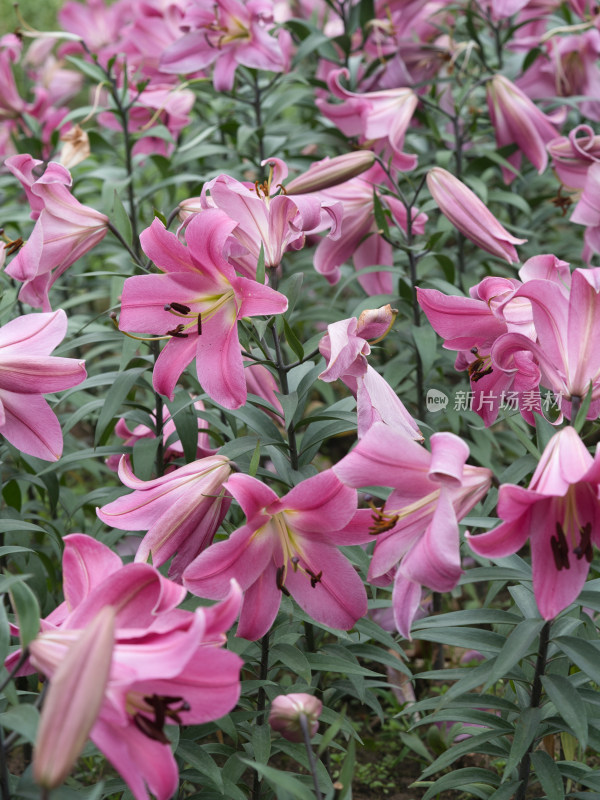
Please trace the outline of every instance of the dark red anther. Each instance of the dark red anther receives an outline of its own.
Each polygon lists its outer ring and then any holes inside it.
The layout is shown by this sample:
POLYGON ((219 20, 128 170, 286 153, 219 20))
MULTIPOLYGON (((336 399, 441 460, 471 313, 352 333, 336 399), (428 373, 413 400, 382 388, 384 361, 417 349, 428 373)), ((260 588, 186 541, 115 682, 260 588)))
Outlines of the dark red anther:
POLYGON ((570 567, 568 554, 569 550, 565 534, 560 523, 556 522, 556 536, 552 536, 550 541, 554 559, 557 570, 560 571, 563 569, 569 569, 570 567))
POLYGON ((287 589, 284 584, 284 577, 285 569, 283 565, 277 569, 276 576, 276 584, 278 589, 285 595, 289 597, 291 593, 287 589))
MULTIPOLYGON (((191 312, 191 308, 183 304, 176 302, 171 302, 169 305, 171 309, 175 310, 177 312, 185 315, 191 312)), ((165 305, 165 310, 168 310, 166 306, 165 305)))

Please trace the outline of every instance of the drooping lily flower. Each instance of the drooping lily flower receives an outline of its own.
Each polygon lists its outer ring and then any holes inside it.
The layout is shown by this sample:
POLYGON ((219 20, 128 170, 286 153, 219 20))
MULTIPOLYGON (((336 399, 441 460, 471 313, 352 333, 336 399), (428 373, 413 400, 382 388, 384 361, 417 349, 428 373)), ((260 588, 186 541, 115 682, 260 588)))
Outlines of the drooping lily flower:
POLYGON ((444 338, 444 348, 458 351, 455 368, 461 371, 467 369, 474 395, 472 408, 481 416, 487 426, 493 423, 497 417, 503 398, 510 396, 519 400, 519 411, 530 424, 534 424, 533 411, 542 412, 539 397, 535 396, 526 403, 520 401, 526 393, 539 384, 540 374, 537 364, 528 347, 514 348, 501 367, 492 358, 492 348, 497 340, 507 332, 518 334, 525 340, 535 341, 536 335, 531 304, 528 298, 520 295, 519 288, 531 281, 552 283, 566 298, 571 279, 569 265, 549 253, 528 259, 519 272, 520 280, 495 277, 486 278, 469 290, 470 297, 445 295, 437 290, 417 288, 418 301, 434 330, 444 338))
POLYGON ((193 216, 185 230, 186 246, 157 219, 140 236, 145 252, 165 274, 134 276, 125 281, 122 297, 122 311, 119 323, 120 330, 166 336, 169 340, 158 358, 152 377, 155 390, 173 399, 176 382, 187 365, 195 359, 200 383, 211 398, 227 408, 238 408, 246 402, 247 392, 236 322, 243 317, 283 313, 287 308, 287 297, 254 280, 238 276, 222 254, 235 224, 222 210, 212 209, 193 216))
MULTIPOLYGON (((539 109, 525 93, 503 75, 497 74, 487 85, 487 101, 492 124, 495 130, 497 144, 499 148, 512 144, 517 144, 519 150, 506 158, 517 170, 520 166, 522 153, 533 164, 540 174, 544 171, 547 165, 547 155, 546 144, 558 136, 558 131, 551 119, 539 109)), ((506 168, 502 168, 505 183, 509 184, 516 178, 515 173, 506 168)))
MULTIPOLYGON (((339 236, 323 238, 317 247, 314 259, 314 268, 332 284, 340 279, 340 266, 351 258, 357 270, 376 265, 393 265, 393 247, 380 233, 374 214, 375 191, 383 208, 389 209, 395 223, 406 233, 408 221, 407 210, 401 201, 391 195, 385 194, 378 189, 379 184, 386 186, 389 181, 380 165, 376 165, 364 173, 352 179, 318 192, 317 196, 323 201, 342 204, 343 214, 339 236)), ((358 281, 367 294, 390 294, 395 291, 392 276, 389 271, 376 271, 359 276, 358 281)), ((412 206, 410 214, 413 235, 423 235, 428 216, 412 206)), ((310 167, 316 171, 321 164, 325 170, 329 167, 326 159, 310 167)))
POLYGON ((361 145, 371 146, 386 159, 390 157, 395 168, 402 171, 408 171, 414 169, 417 163, 417 156, 403 152, 405 134, 418 104, 418 97, 412 89, 408 88, 389 89, 361 94, 349 91, 341 85, 340 78, 349 78, 348 69, 343 68, 331 72, 327 79, 328 87, 332 94, 344 102, 336 105, 329 103, 322 99, 317 99, 316 103, 321 113, 333 122, 347 136, 357 136, 361 145))
POLYGON ((586 173, 581 196, 571 216, 571 222, 585 226, 583 257, 589 265, 593 254, 600 252, 600 203, 598 199, 598 194, 600 186, 600 163, 592 163, 586 173))
MULTIPOLYGON (((56 669, 49 689, 45 697, 33 757, 33 772, 36 783, 48 789, 56 788, 64 782, 81 752, 100 711, 110 673, 114 643, 115 609, 111 606, 105 606, 91 623, 69 647, 56 669)), ((34 662, 37 654, 43 659, 43 643, 39 637, 28 646, 34 662)))
POLYGON ((584 584, 593 556, 593 544, 600 544, 600 450, 592 457, 574 429, 570 426, 562 429, 549 441, 527 489, 513 485, 502 485, 499 491, 498 514, 505 521, 493 531, 473 536, 467 534, 470 546, 478 554, 490 559, 501 558, 517 552, 530 539, 533 575, 533 588, 540 613, 547 620, 552 619, 576 599, 584 584))
POLYGON ((291 52, 291 39, 288 32, 282 29, 274 36, 273 3, 267 0, 196 0, 193 4, 188 4, 185 15, 179 26, 186 33, 163 53, 160 63, 160 71, 168 73, 188 74, 207 68, 214 63, 213 82, 216 91, 232 91, 237 64, 256 69, 263 69, 272 72, 288 71, 291 52))
POLYGON ((561 183, 568 188, 580 190, 584 188, 588 171, 591 166, 600 162, 600 135, 596 135, 590 126, 583 124, 571 130, 568 136, 560 137, 548 143, 547 148, 552 160, 552 165, 561 183))
POLYGON ((333 468, 343 482, 356 488, 375 485, 392 487, 393 491, 381 508, 373 508, 374 513, 366 524, 376 544, 368 575, 368 580, 379 581, 391 572, 395 572, 392 603, 397 627, 402 635, 409 639, 411 625, 419 607, 422 586, 441 592, 451 591, 462 575, 458 523, 485 495, 491 484, 491 470, 465 464, 470 451, 465 442, 451 433, 436 433, 431 438, 431 453, 419 444, 387 426, 377 423, 371 427, 355 448, 333 468))
POLYGON ((230 461, 225 456, 215 455, 200 459, 154 480, 141 481, 133 474, 128 456, 123 456, 119 466, 119 476, 123 484, 134 491, 96 510, 99 518, 109 526, 122 530, 147 530, 135 556, 136 562, 146 562, 151 556, 153 565, 159 567, 176 553, 169 569, 169 578, 179 582, 184 569, 198 554, 209 546, 230 505, 230 499, 225 493, 224 484, 231 473, 230 461))
POLYGON ((536 333, 536 342, 516 332, 506 333, 495 342, 492 351, 492 359, 501 369, 510 370, 510 359, 517 352, 526 352, 533 358, 541 373, 531 375, 529 389, 537 389, 540 382, 561 397, 561 409, 569 419, 572 415, 571 403, 574 398, 579 403, 592 387, 592 400, 588 413, 588 419, 595 419, 600 412, 600 354, 597 344, 600 333, 600 269, 576 269, 572 275, 570 292, 568 297, 560 285, 551 281, 530 280, 515 292, 515 298, 526 298, 531 304, 533 321, 536 333))
POLYGON ((350 180, 371 168, 375 162, 375 156, 371 150, 358 150, 315 163, 305 172, 286 184, 285 189, 287 195, 293 195, 310 193, 322 191, 350 180))
POLYGON ((241 506, 248 522, 230 535, 229 539, 214 544, 202 553, 184 572, 184 585, 197 596, 219 599, 225 595, 231 578, 235 578, 245 592, 237 635, 252 640, 258 639, 268 631, 275 620, 283 593, 292 596, 311 617, 329 626, 347 630, 367 611, 367 599, 362 581, 349 562, 337 549, 339 545, 361 544, 369 538, 367 531, 356 532, 349 524, 356 513, 356 495, 354 490, 342 484, 332 471, 328 470, 303 481, 281 498, 259 480, 243 474, 233 474, 225 486, 241 506))
POLYGON ((514 245, 523 243, 527 240, 514 237, 506 230, 478 197, 461 181, 447 171, 439 167, 435 167, 427 173, 427 185, 434 199, 442 212, 458 230, 483 250, 511 263, 520 261, 514 245))
MULTIPOLYGON (((123 566, 119 557, 99 542, 81 534, 66 536, 63 563, 65 602, 43 621, 29 660, 18 672, 22 675, 38 670, 52 681, 71 646, 106 607, 113 607, 115 614, 115 640, 109 679, 98 715, 89 737, 123 777, 136 800, 150 800, 151 794, 159 800, 170 800, 177 790, 179 779, 178 768, 163 729, 165 724, 202 724, 223 716, 235 706, 240 694, 239 674, 242 662, 238 655, 221 649, 226 640, 225 633, 237 616, 241 600, 240 588, 233 582, 224 602, 209 608, 198 608, 193 612, 175 608, 185 597, 185 589, 164 578, 149 564, 130 564, 123 566)), ((15 664, 15 656, 8 656, 7 668, 15 664)))
POLYGON ((266 268, 278 267, 286 250, 300 250, 304 245, 306 233, 329 229, 329 238, 339 239, 342 214, 341 204, 311 195, 298 195, 288 196, 284 192, 278 193, 288 173, 287 165, 281 159, 271 158, 262 163, 270 166, 269 177, 263 184, 243 183, 227 175, 222 175, 204 184, 199 206, 204 209, 219 208, 237 223, 232 233, 234 247, 229 251, 229 258, 241 272, 249 277, 255 276, 257 263, 262 249, 266 268))
POLYGON ((352 318, 328 325, 328 331, 319 344, 320 353, 328 360, 328 366, 318 377, 328 383, 340 378, 349 388, 357 399, 358 425, 358 437, 362 437, 375 422, 382 421, 412 439, 422 441, 423 437, 416 423, 394 391, 380 374, 368 364, 367 356, 372 351, 368 339, 379 341, 388 333, 395 320, 396 314, 389 304, 381 308, 363 311, 358 319, 352 318))
MULTIPOLYGON (((33 181, 29 187, 28 196, 34 195, 40 201, 33 206, 34 213, 42 206, 34 228, 27 242, 5 269, 6 274, 24 283, 18 297, 29 305, 51 311, 48 293, 49 289, 65 270, 102 240, 107 233, 108 219, 105 215, 87 206, 82 205, 71 193, 72 178, 68 170, 57 162, 50 162, 42 176, 33 181)), ((30 178, 34 173, 35 160, 30 157, 29 165, 22 156, 17 156, 16 170, 30 178)))
POLYGON ((62 453, 63 441, 60 423, 42 394, 70 388, 82 382, 86 377, 84 362, 76 359, 51 356, 51 352, 63 339, 67 330, 67 317, 63 310, 49 313, 23 315, 9 322, 0 329, 0 433, 22 452, 50 461, 57 461, 62 453))

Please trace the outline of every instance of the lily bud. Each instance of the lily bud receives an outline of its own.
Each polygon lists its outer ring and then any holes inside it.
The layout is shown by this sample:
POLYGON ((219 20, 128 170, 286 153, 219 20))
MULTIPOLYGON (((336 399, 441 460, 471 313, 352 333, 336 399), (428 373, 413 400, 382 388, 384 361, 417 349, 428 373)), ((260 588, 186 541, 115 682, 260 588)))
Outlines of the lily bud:
POLYGON ((432 196, 442 212, 458 230, 482 249, 511 263, 520 261, 514 245, 523 243, 528 240, 514 237, 506 230, 478 197, 463 183, 449 172, 436 166, 427 174, 427 185, 432 196))
POLYGON ((58 665, 50 678, 50 684, 41 715, 33 761, 34 780, 40 785, 48 789, 55 788, 63 783, 81 752, 100 710, 109 676, 114 643, 115 607, 105 606, 79 637, 69 645, 64 656, 65 637, 77 631, 41 634, 30 646, 32 662, 50 663, 55 655, 59 655, 58 665))
POLYGON ((287 195, 295 195, 321 191, 345 182, 361 174, 370 168, 375 163, 375 154, 369 150, 359 150, 329 159, 325 159, 312 165, 307 172, 295 178, 286 185, 285 190, 287 195))
POLYGON ((318 729, 318 719, 322 711, 322 702, 313 696, 305 693, 294 693, 296 694, 280 695, 275 698, 272 703, 268 721, 272 729, 279 732, 285 738, 290 741, 297 742, 303 741, 303 735, 301 721, 301 716, 306 719, 309 732, 311 737, 315 735, 318 729))

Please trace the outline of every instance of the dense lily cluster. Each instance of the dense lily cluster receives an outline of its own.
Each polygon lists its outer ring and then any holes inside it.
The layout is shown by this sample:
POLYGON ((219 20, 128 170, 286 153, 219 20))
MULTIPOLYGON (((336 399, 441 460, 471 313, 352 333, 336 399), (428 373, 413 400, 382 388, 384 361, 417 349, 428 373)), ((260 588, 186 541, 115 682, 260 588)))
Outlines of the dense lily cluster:
MULTIPOLYGON (((368 612, 373 591, 387 599, 395 631, 408 641, 428 596, 454 591, 465 574, 464 554, 496 562, 530 544, 533 587, 540 615, 550 621, 578 599, 600 540, 600 467, 574 426, 600 417, 600 267, 589 266, 600 251, 600 136, 586 123, 562 134, 567 110, 542 103, 548 97, 567 98, 583 118, 600 121, 597 8, 569 0, 567 28, 550 28, 548 10, 559 11, 555 1, 491 0, 451 7, 439 0, 374 0, 371 19, 350 31, 359 4, 304 0, 291 4, 260 0, 92 0, 84 4, 69 0, 58 15, 67 39, 57 46, 38 37, 25 55, 21 38, 9 33, 0 40, 0 147, 7 179, 21 186, 30 210, 30 226, 0 249, 6 285, 18 293, 19 312, 0 327, 0 434, 24 456, 57 462, 63 450, 62 424, 43 395, 74 388, 87 378, 83 359, 50 355, 67 334, 67 305, 76 282, 68 270, 87 255, 102 268, 108 233, 123 247, 128 269, 113 296, 114 335, 150 344, 133 368, 147 371, 152 403, 144 413, 133 383, 118 386, 125 412, 112 414, 117 443, 102 469, 122 484, 97 510, 99 539, 79 533, 63 536, 63 602, 41 620, 39 634, 4 662, 17 676, 39 672, 49 683, 35 751, 34 779, 48 791, 64 782, 89 737, 123 777, 136 800, 169 800, 177 791, 179 775, 166 726, 203 725, 232 711, 240 698, 242 658, 226 648, 227 633, 265 646, 278 617, 295 612, 328 630, 350 631, 368 612), (509 402, 533 428, 544 415, 556 427, 526 487, 505 483, 498 487, 498 527, 461 539, 460 524, 497 483, 483 448, 470 448, 452 421, 434 434, 422 398, 428 354, 423 316, 456 357, 456 371, 468 373, 475 411, 489 428, 509 402), (242 143, 256 136, 256 156, 192 176, 171 209, 150 211, 135 193, 135 169, 165 169, 198 114, 203 128, 190 150, 211 132, 195 90, 199 85, 213 89, 223 138, 228 124, 242 143), (569 221, 585 227, 584 268, 575 268, 549 252, 521 259, 528 241, 500 204, 525 173, 547 174, 550 163, 561 186, 556 205, 576 205, 569 221), (292 80, 292 64, 311 45, 311 35, 321 43, 307 103, 341 156, 325 156, 308 139, 287 162, 265 149, 283 150, 270 91, 292 80), (98 209, 77 199, 98 175, 85 162, 91 153, 84 114, 70 114, 67 104, 81 88, 77 60, 95 80, 89 115, 108 138, 117 130, 125 138, 127 209, 103 196, 98 209), (312 278, 346 304, 325 317, 291 318, 298 297, 283 290, 300 260, 307 259, 312 278), (485 276, 464 295, 416 266, 432 252, 450 280, 449 256, 435 250, 439 236, 458 245, 460 282, 466 287, 465 246, 484 260, 485 276), (483 43, 461 40, 457 19, 464 10, 495 33, 498 44, 496 71, 482 57, 483 73, 465 94, 462 81, 483 43), (465 174, 466 152, 485 136, 503 187, 490 201, 484 181, 465 174), (415 355, 411 393, 399 396, 392 372, 382 373, 409 341, 415 355), (128 531, 129 564, 99 540, 128 531), (237 102, 256 115, 253 135, 228 117, 237 102), (455 159, 428 160, 427 126, 455 159), (20 96, 19 69, 38 84, 33 99, 20 96), (38 135, 37 158, 14 147, 17 139, 38 135), (339 419, 321 400, 343 386, 339 419), (540 388, 555 397, 559 413, 547 416, 540 388), (309 353, 300 340, 306 324, 317 321, 309 353), (313 423, 336 423, 317 440, 307 434, 313 423), (156 449, 152 468, 142 471, 144 444, 156 449), (512 52, 506 70, 500 53, 504 34, 512 52), (361 301, 353 303, 350 285, 361 286, 361 301), (444 121, 441 128, 427 116, 432 107, 444 121)), ((273 698, 268 722, 292 743, 316 735, 323 702, 311 694, 293 692, 273 698)), ((95 399, 72 411, 71 429, 98 406, 95 399)), ((104 443, 113 430, 108 423, 88 448, 104 443)), ((256 706, 260 726, 266 711, 264 695, 256 706)), ((73 346, 87 356, 85 333, 73 346)))

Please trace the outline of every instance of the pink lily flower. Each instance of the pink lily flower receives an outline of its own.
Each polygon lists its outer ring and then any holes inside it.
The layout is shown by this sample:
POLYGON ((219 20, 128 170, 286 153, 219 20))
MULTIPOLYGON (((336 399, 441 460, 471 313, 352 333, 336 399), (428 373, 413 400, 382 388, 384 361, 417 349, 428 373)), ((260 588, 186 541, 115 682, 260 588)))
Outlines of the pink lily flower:
POLYGON ((468 541, 475 553, 491 559, 502 558, 517 552, 530 539, 534 591, 538 607, 544 619, 552 619, 576 599, 585 582, 593 556, 592 544, 600 542, 600 450, 592 457, 574 429, 569 426, 556 433, 548 443, 527 489, 513 485, 502 485, 499 490, 498 513, 504 522, 492 531, 474 536, 467 534, 468 541))
POLYGON ((142 482, 133 474, 128 456, 123 456, 119 466, 119 477, 123 484, 134 491, 98 509, 96 514, 105 523, 120 530, 148 530, 136 553, 135 562, 146 562, 151 556, 153 565, 159 567, 175 554, 169 569, 169 577, 179 583, 186 566, 201 552, 209 546, 230 505, 230 498, 225 495, 224 483, 231 474, 230 462, 225 456, 213 455, 185 465, 162 477, 142 482))
MULTIPOLYGON (((399 432, 381 424, 375 424, 359 442, 356 447, 332 469, 348 486, 359 487, 377 485, 394 487, 382 508, 374 508, 369 533, 376 541, 368 576, 369 581, 382 582, 391 571, 395 572, 392 602, 397 628, 405 638, 410 638, 410 627, 419 609, 422 585, 439 592, 450 591, 457 584, 462 573, 458 522, 484 497, 491 485, 491 472, 487 469, 466 465, 469 449, 465 442, 451 433, 436 433, 431 438, 431 452, 399 432)), ((358 511, 366 518, 369 512, 358 511)))
POLYGON ((552 165, 561 183, 568 188, 580 190, 584 189, 589 168, 595 164, 600 163, 600 135, 596 135, 591 127, 583 124, 578 126, 571 131, 567 137, 560 137, 548 143, 547 148, 552 160, 552 165))
MULTIPOLYGON (((376 265, 393 265, 393 248, 379 233, 374 214, 374 192, 378 183, 386 184, 386 175, 378 164, 363 175, 317 193, 317 196, 332 203, 338 202, 342 204, 343 214, 339 236, 325 238, 318 244, 314 259, 315 269, 327 279, 330 284, 337 283, 341 275, 340 266, 352 258, 356 270, 376 265)), ((358 281, 367 294, 391 294, 394 290, 392 275, 385 270, 359 276, 358 281)), ((396 197, 377 192, 382 205, 390 210, 395 222, 404 232, 407 228, 407 214, 404 206, 396 197)), ((412 228, 414 235, 423 235, 428 216, 413 207, 411 211, 412 228)), ((321 163, 327 169, 328 161, 324 160, 311 167, 316 169, 321 163)))
POLYGON ((571 418, 571 402, 573 398, 581 401, 592 386, 592 401, 587 415, 588 419, 595 419, 600 412, 600 354, 596 345, 600 332, 600 269, 577 269, 572 273, 571 288, 568 298, 560 285, 550 281, 531 280, 516 291, 515 297, 530 300, 537 342, 519 333, 509 332, 500 337, 495 343, 492 350, 492 358, 501 369, 508 370, 510 357, 517 351, 529 352, 541 372, 532 375, 530 389, 535 389, 540 382, 562 397, 561 408, 567 417, 571 418))
MULTIPOLYGON (((178 789, 178 768, 163 730, 164 724, 202 724, 223 716, 235 706, 240 694, 239 674, 242 661, 236 654, 222 650, 226 631, 235 622, 241 599, 240 589, 233 583, 224 602, 210 608, 198 608, 193 612, 175 609, 185 596, 185 590, 162 577, 155 568, 147 564, 130 564, 123 566, 119 557, 99 542, 81 534, 66 536, 63 563, 65 601, 44 621, 28 663, 18 673, 27 674, 37 669, 52 681, 70 646, 105 607, 115 609, 115 641, 109 678, 99 714, 90 732, 90 738, 123 777, 136 800, 149 800, 151 794, 159 800, 169 800, 178 789)), ((5 663, 9 666, 16 660, 11 655, 5 663)))
POLYGON ((23 452, 48 461, 57 461, 62 453, 63 441, 60 423, 42 394, 70 388, 82 382, 86 377, 84 362, 76 359, 51 356, 51 352, 63 339, 67 330, 67 318, 63 309, 52 313, 24 315, 9 322, 0 329, 0 433, 12 444, 23 452))
MULTIPOLYGON (((165 463, 184 456, 183 446, 177 436, 175 423, 167 407, 163 406, 163 441, 164 447, 163 454, 165 463)), ((125 419, 121 417, 115 427, 115 434, 124 440, 123 444, 132 448, 139 439, 156 437, 155 428, 142 424, 135 425, 134 430, 130 430, 125 419)), ((197 417, 198 432, 197 455, 198 459, 216 454, 216 449, 210 447, 210 442, 208 434, 209 423, 201 417, 197 417)), ((113 471, 117 473, 121 456, 113 455, 106 459, 106 465, 113 471)), ((194 404, 194 409, 201 412, 205 410, 204 402, 197 400, 194 404)), ((175 467, 171 465, 167 467, 167 471, 172 471, 175 467)), ((152 412, 152 417, 156 419, 156 413, 152 412)))
POLYGON ((270 166, 269 179, 262 184, 242 183, 227 175, 222 175, 204 184, 200 204, 201 209, 220 208, 237 224, 232 232, 229 255, 229 259, 246 277, 255 277, 256 267, 262 246, 266 268, 278 268, 286 250, 300 250, 304 246, 306 233, 330 227, 329 237, 337 240, 342 216, 341 204, 324 201, 316 196, 306 195, 287 196, 284 192, 276 195, 288 173, 287 165, 280 159, 272 158, 262 163, 270 166))
MULTIPOLYGON (((108 218, 103 214, 78 202, 71 193, 72 178, 68 170, 58 163, 50 162, 43 175, 30 184, 28 194, 38 198, 42 205, 34 228, 29 239, 5 270, 7 274, 24 283, 18 298, 34 307, 41 307, 45 311, 51 310, 48 294, 49 289, 65 270, 102 240, 107 232, 108 218)), ((25 176, 25 181, 29 181, 35 170, 35 160, 30 158, 29 164, 23 157, 16 156, 14 170, 25 176)), ((39 209, 39 202, 32 207, 35 214, 39 209)))
POLYGON ((189 4, 180 27, 185 34, 163 53, 160 63, 160 71, 168 73, 186 74, 205 69, 214 63, 213 82, 216 92, 232 91, 237 65, 274 72, 288 72, 291 53, 291 38, 288 32, 282 29, 274 37, 273 3, 267 0, 196 0, 193 4, 189 4))
POLYGON ((600 253, 600 204, 598 199, 600 186, 600 163, 593 163, 587 170, 581 196, 571 216, 571 222, 578 224, 585 225, 583 258, 589 265, 594 253, 600 253))
POLYGON ((459 350, 454 368, 468 371, 474 396, 472 408, 482 417, 486 426, 492 424, 497 417, 502 400, 509 395, 519 398, 519 412, 530 424, 534 423, 533 411, 541 412, 540 399, 536 397, 530 402, 521 402, 525 392, 530 392, 534 383, 537 388, 540 376, 539 369, 527 347, 514 348, 503 369, 492 359, 492 349, 496 341, 507 332, 519 334, 523 340, 534 341, 536 337, 532 307, 528 298, 520 296, 519 289, 529 281, 551 282, 567 298, 571 278, 569 265, 552 255, 541 255, 529 259, 518 272, 522 281, 497 277, 486 278, 468 291, 471 297, 447 296, 436 290, 417 288, 419 304, 436 332, 444 338, 444 349, 459 350))
POLYGON ((129 277, 125 282, 122 297, 122 311, 119 323, 120 330, 167 336, 169 341, 159 356, 154 370, 153 381, 155 390, 173 399, 176 382, 187 365, 195 358, 200 383, 212 399, 227 408, 238 408, 246 402, 247 392, 237 326, 237 321, 244 317, 283 313, 287 308, 287 297, 254 280, 238 276, 222 254, 236 224, 222 210, 212 209, 193 216, 185 229, 186 247, 156 219, 140 236, 145 252, 165 274, 129 277))
POLYGON ((369 537, 366 531, 356 532, 350 524, 356 512, 356 493, 344 484, 329 470, 302 481, 281 499, 261 481, 244 474, 233 474, 224 486, 240 504, 247 518, 247 524, 233 532, 227 540, 215 543, 201 554, 184 572, 183 583, 194 595, 216 599, 224 597, 231 578, 235 578, 245 592, 237 635, 252 640, 262 637, 271 627, 279 609, 282 594, 291 595, 310 616, 326 625, 347 630, 367 611, 367 598, 361 579, 347 560, 338 550, 338 546, 364 543, 369 537))
POLYGON ((309 169, 286 184, 285 188, 286 196, 319 192, 346 182, 370 169, 375 164, 375 157, 373 152, 369 150, 357 150, 336 157, 323 159, 322 161, 313 163, 309 169))
POLYGON ((418 98, 411 88, 388 89, 361 94, 349 91, 340 84, 340 77, 349 78, 349 70, 342 68, 331 72, 327 79, 328 88, 333 95, 344 102, 335 106, 318 97, 316 104, 322 114, 335 123, 345 136, 359 137, 359 144, 372 147, 386 159, 391 157, 393 166, 400 171, 408 171, 414 169, 418 160, 417 156, 403 152, 405 134, 418 104, 418 98))
MULTIPOLYGON (((600 54, 600 31, 593 28, 579 35, 554 36, 545 44, 544 51, 517 82, 520 89, 529 97, 533 99, 557 96, 561 97, 578 96, 597 98, 600 93, 600 70, 597 65, 600 54)), ((596 100, 584 100, 577 105, 583 117, 596 121, 600 121, 600 102, 596 100)))
POLYGON ((358 319, 352 318, 328 325, 328 331, 319 344, 319 350, 328 362, 327 368, 319 375, 319 379, 329 382, 339 379, 345 383, 357 399, 358 437, 363 437, 372 425, 379 421, 383 422, 412 439, 422 441, 423 437, 416 423, 396 394, 382 376, 368 364, 367 357, 372 351, 368 340, 379 341, 386 336, 393 324, 397 314, 389 304, 381 308, 363 311, 358 319))
POLYGON ((458 230, 483 250, 511 263, 520 261, 514 245, 523 243, 527 240, 514 237, 506 230, 478 197, 463 183, 449 172, 439 167, 435 167, 427 173, 427 185, 432 196, 442 212, 458 230))
MULTIPOLYGON (((524 92, 502 75, 498 74, 487 85, 487 101, 492 124, 495 130, 497 144, 499 148, 515 143, 520 149, 506 158, 517 170, 520 166, 522 152, 541 174, 547 167, 547 155, 546 144, 559 135, 552 119, 538 109, 524 92)), ((516 176, 510 169, 502 168, 505 183, 510 184, 516 176)))
MULTIPOLYGON (((115 609, 111 606, 105 606, 91 623, 69 647, 63 660, 58 664, 49 689, 45 697, 37 735, 33 759, 33 772, 36 783, 48 789, 56 788, 65 781, 82 750, 100 711, 109 677, 114 644, 115 609)), ((35 661, 37 653, 43 659, 43 645, 39 637, 30 644, 30 655, 35 661)))

